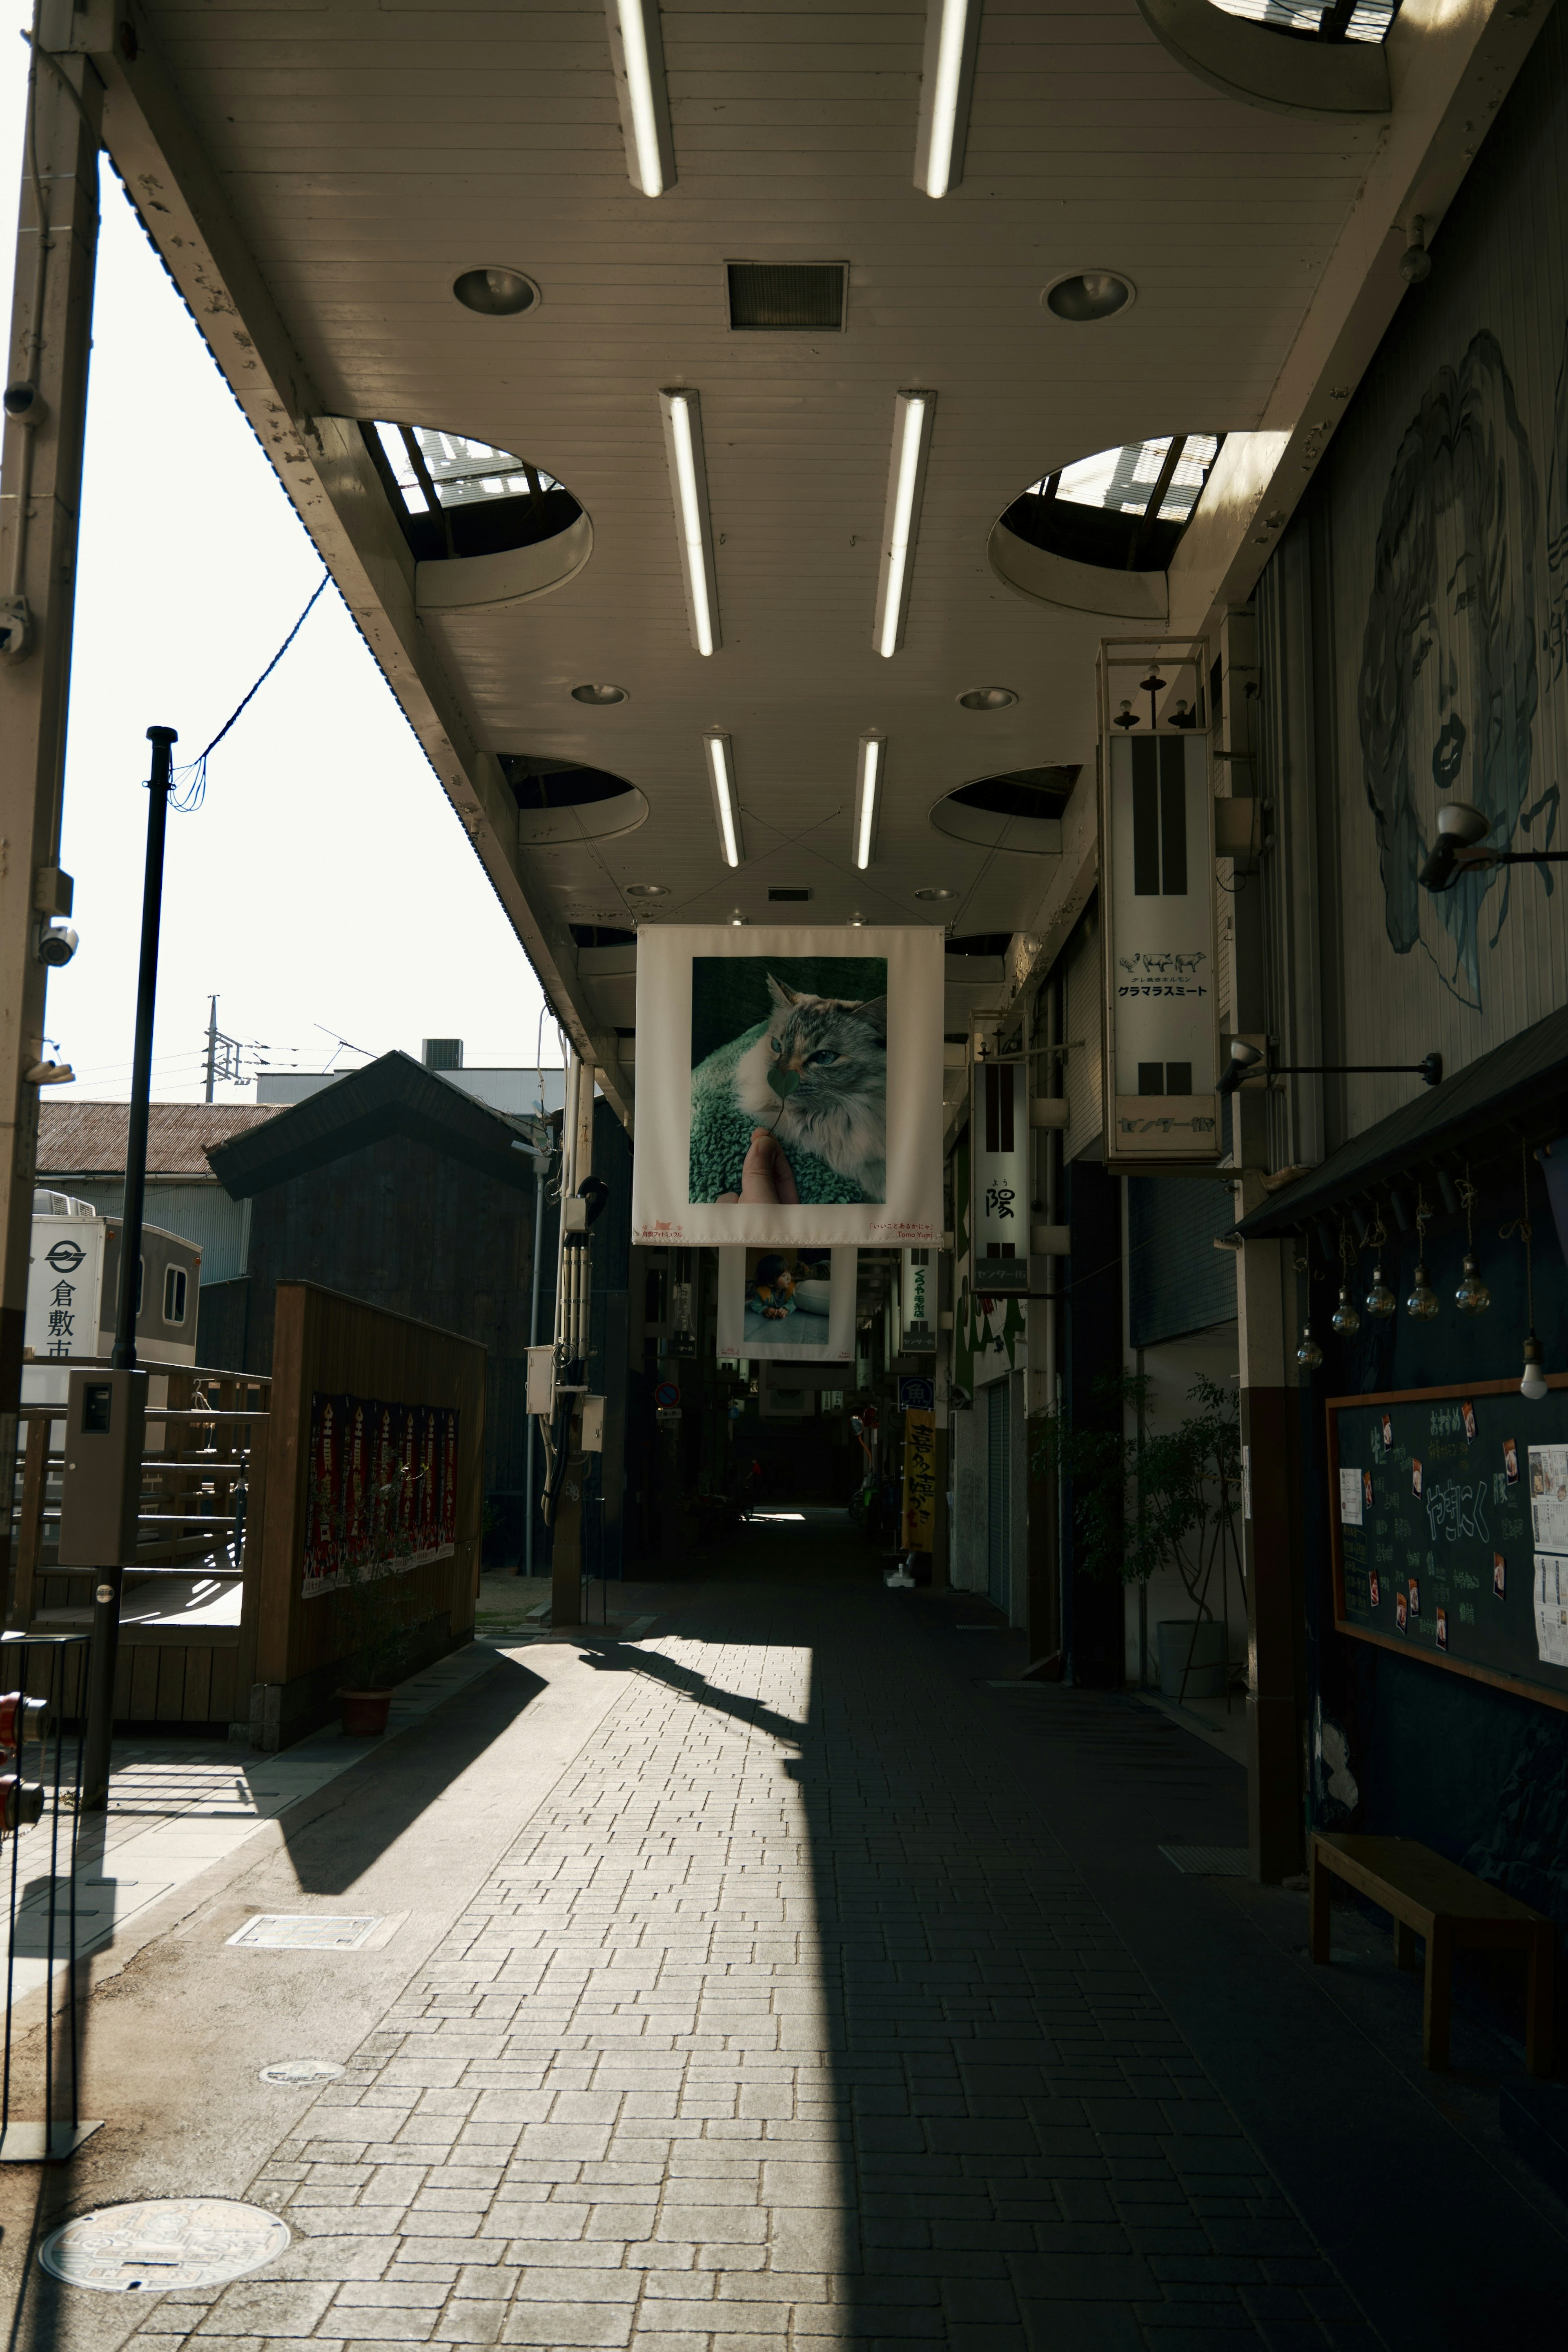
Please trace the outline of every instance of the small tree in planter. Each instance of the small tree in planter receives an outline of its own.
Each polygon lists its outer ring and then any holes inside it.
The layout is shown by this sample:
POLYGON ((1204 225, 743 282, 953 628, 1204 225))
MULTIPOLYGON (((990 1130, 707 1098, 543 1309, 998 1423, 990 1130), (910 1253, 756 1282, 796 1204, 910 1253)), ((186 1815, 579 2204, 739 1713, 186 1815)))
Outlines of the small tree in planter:
POLYGON ((1197 1408, 1171 1430, 1146 1434, 1142 1429, 1154 1389, 1149 1375, 1122 1373, 1095 1380, 1091 1392, 1114 1426, 1079 1427, 1060 1412, 1040 1421, 1036 1466, 1071 1483, 1078 1560, 1086 1573, 1145 1583, 1161 1568, 1175 1568, 1195 1609, 1194 1632, 1181 1681, 1184 1693, 1200 1622, 1217 1621, 1208 1598, 1214 1570, 1219 1568, 1228 1676, 1228 1563, 1236 1550, 1234 1515, 1241 1485, 1239 1402, 1232 1391, 1201 1375, 1186 1392, 1197 1408), (1124 1428, 1129 1406, 1136 1413, 1141 1432, 1130 1437, 1124 1428))

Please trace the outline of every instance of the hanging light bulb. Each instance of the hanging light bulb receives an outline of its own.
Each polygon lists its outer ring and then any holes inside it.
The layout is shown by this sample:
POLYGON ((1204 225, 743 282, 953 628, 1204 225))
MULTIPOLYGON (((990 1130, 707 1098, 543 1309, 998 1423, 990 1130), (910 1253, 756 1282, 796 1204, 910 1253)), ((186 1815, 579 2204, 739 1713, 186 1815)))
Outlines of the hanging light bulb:
POLYGON ((1455 1295, 1456 1304, 1461 1312, 1470 1315, 1480 1314, 1490 1305, 1490 1291, 1481 1278, 1473 1242, 1473 1210, 1479 1195, 1470 1180, 1468 1161, 1464 1175, 1458 1188, 1467 1216, 1467 1244, 1461 1283, 1455 1295))
POLYGON ((1427 1321, 1435 1318, 1440 1311, 1439 1300, 1432 1288, 1425 1259, 1425 1230, 1430 1215, 1429 1206, 1418 1184, 1416 1218, 1417 1239, 1417 1261, 1415 1270, 1413 1286, 1406 1303, 1407 1314, 1414 1319, 1427 1321))
POLYGON ((1343 1337, 1351 1337, 1360 1330, 1361 1319, 1347 1286, 1342 1286, 1339 1295, 1339 1304, 1332 1318, 1332 1328, 1343 1337))
POLYGON ((1523 1370, 1519 1391, 1532 1403, 1542 1401, 1547 1393, 1542 1352, 1534 1328, 1531 1250, 1532 1226, 1529 1213, 1529 1173, 1528 1147, 1521 1141, 1523 1207, 1520 1217, 1500 1228, 1500 1237, 1505 1239, 1517 1232, 1524 1245, 1528 1328, 1523 1351, 1523 1370))
POLYGON ((1406 1302, 1406 1312, 1413 1318, 1424 1321, 1433 1319, 1440 1312, 1440 1303, 1430 1283, 1425 1262, 1418 1262, 1416 1268, 1412 1290, 1406 1302))
POLYGON ((1297 1363, 1310 1370, 1317 1369, 1322 1363, 1322 1352, 1313 1337, 1309 1324, 1303 1326, 1301 1342, 1296 1351, 1297 1363))
POLYGON ((1461 1312, 1472 1315, 1482 1313, 1490 1304, 1491 1293, 1480 1277, 1478 1262, 1473 1254, 1467 1252, 1463 1261, 1463 1278, 1455 1295, 1456 1305, 1461 1312))
POLYGON ((1375 1265, 1371 1284, 1365 1302, 1365 1312, 1377 1320, 1388 1319, 1397 1312, 1396 1297, 1385 1280, 1382 1266, 1379 1263, 1375 1265))
POLYGON ((1542 1351, 1532 1327, 1525 1340, 1523 1374, 1520 1385, 1521 1393, 1531 1402, 1542 1402, 1548 1392, 1543 1369, 1542 1351))

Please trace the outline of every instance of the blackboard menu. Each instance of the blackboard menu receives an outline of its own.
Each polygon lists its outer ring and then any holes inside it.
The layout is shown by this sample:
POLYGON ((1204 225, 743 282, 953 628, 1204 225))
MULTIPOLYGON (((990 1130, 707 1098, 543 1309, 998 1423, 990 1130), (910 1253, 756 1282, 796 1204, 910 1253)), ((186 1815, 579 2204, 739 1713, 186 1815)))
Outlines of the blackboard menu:
POLYGON ((1514 1688, 1551 1705, 1568 1708, 1568 1377, 1558 1375, 1542 1402, 1525 1400, 1515 1381, 1333 1399, 1327 1405, 1336 1622, 1343 1633, 1415 1654, 1437 1666, 1514 1688))

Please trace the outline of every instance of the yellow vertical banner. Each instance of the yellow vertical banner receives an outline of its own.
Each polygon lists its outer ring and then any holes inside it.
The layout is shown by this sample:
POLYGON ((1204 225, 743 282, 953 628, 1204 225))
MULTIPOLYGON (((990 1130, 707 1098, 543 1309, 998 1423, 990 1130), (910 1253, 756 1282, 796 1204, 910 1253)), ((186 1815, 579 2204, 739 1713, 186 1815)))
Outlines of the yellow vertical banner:
POLYGON ((903 1545, 905 1549, 927 1551, 933 1550, 936 1479, 936 1417, 932 1410, 908 1410, 904 1415, 904 1478, 903 1490, 903 1545))

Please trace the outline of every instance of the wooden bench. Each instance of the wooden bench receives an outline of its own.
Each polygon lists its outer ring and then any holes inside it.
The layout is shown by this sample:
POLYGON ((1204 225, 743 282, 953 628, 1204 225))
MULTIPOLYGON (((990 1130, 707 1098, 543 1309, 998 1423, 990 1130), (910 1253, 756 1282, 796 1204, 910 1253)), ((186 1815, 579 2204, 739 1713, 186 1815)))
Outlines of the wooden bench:
POLYGON ((1550 2077, 1553 2063, 1552 2032, 1555 1929, 1552 1921, 1411 1839, 1314 1832, 1311 1841, 1310 1948, 1312 1961, 1326 1964, 1330 1958, 1330 1877, 1335 1875, 1393 1916, 1395 1923, 1395 1957, 1398 1967, 1415 1968, 1414 1936, 1426 1937, 1422 2054, 1428 2068, 1445 2068, 1448 2058, 1452 1953, 1457 1948, 1513 1949, 1524 1953, 1528 1961, 1526 2062, 1531 2075, 1550 2077))

